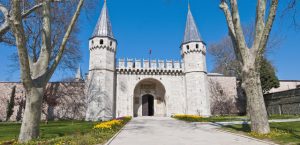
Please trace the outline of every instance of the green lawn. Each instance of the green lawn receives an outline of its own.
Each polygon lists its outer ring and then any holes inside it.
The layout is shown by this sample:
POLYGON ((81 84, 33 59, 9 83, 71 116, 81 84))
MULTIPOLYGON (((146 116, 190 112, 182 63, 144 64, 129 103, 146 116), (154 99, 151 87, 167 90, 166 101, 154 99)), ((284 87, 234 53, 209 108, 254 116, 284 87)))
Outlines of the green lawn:
POLYGON ((251 133, 250 134, 250 129, 249 125, 232 125, 226 126, 224 127, 227 131, 228 130, 240 133, 260 139, 263 139, 270 140, 279 144, 286 145, 286 144, 291 145, 300 145, 300 122, 285 122, 283 123, 270 123, 271 130, 272 132, 268 135, 258 135, 251 133))
MULTIPOLYGON (((98 130, 93 128, 97 123, 93 122, 75 121, 52 121, 47 124, 41 121, 40 128, 40 138, 30 142, 26 144, 31 145, 38 145, 36 144, 48 145, 59 144, 82 145, 103 144, 108 140, 124 126, 130 119, 123 119, 122 118, 123 122, 121 126, 117 126, 107 130, 98 130)), ((17 140, 21 124, 19 123, 10 123, 0 122, 0 144, 13 144, 13 142, 17 140)))
MULTIPOLYGON (((68 135, 77 134, 83 134, 88 132, 92 130, 94 123, 89 122, 77 121, 54 121, 47 124, 41 122, 40 133, 40 135, 42 139, 48 139, 56 137, 60 137, 68 135)), ((19 132, 21 124, 19 123, 0 123, 0 141, 4 141, 8 140, 17 139, 19 132)))

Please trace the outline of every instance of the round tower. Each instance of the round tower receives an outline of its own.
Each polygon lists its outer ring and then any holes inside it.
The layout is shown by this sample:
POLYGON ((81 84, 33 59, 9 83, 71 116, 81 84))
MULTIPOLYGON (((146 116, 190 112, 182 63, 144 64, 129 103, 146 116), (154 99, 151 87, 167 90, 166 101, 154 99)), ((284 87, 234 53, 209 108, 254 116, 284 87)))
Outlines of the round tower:
POLYGON ((197 27, 189 6, 187 17, 185 32, 183 41, 181 45, 181 55, 184 62, 184 66, 186 97, 186 114, 192 114, 196 115, 209 116, 211 115, 210 110, 210 102, 207 76, 206 59, 206 45, 201 38, 197 27))
POLYGON ((88 106, 86 113, 86 120, 91 121, 108 120, 113 118, 115 114, 115 81, 116 77, 115 75, 116 61, 115 63, 116 54, 117 42, 113 35, 111 23, 110 21, 106 4, 105 0, 101 13, 91 38, 89 40, 90 59, 89 64, 89 71, 87 85, 87 100, 88 106))

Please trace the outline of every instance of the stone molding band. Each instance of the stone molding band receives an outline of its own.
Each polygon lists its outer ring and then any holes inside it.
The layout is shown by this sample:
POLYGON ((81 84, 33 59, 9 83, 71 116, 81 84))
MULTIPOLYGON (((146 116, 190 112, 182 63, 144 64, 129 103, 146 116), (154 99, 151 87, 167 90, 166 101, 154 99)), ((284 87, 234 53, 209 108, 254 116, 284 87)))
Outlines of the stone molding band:
POLYGON ((97 70, 101 71, 105 70, 106 71, 115 72, 115 70, 109 69, 99 68, 94 69, 89 70, 90 72, 93 71, 97 71, 97 70))
POLYGON ((136 75, 177 75, 175 76, 179 75, 183 75, 183 70, 170 70, 154 69, 118 69, 115 71, 119 74, 136 75))
POLYGON ((192 49, 188 51, 183 51, 181 52, 181 56, 183 56, 190 53, 203 53, 201 54, 206 55, 206 51, 204 51, 200 49, 192 49))
POLYGON ((189 72, 184 72, 184 74, 193 73, 197 72, 201 72, 207 74, 207 72, 205 71, 187 71, 189 72))
POLYGON ((90 49, 90 51, 92 51, 96 49, 105 49, 111 52, 116 52, 116 49, 112 47, 110 47, 106 45, 99 45, 101 46, 97 45, 96 46, 92 46, 90 49))

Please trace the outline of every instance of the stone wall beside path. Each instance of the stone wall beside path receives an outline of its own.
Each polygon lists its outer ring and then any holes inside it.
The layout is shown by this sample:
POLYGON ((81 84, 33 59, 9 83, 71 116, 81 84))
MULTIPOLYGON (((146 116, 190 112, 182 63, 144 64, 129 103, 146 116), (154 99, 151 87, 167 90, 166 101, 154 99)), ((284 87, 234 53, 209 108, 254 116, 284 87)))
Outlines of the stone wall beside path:
MULTIPOLYGON (((85 115, 86 107, 84 91, 84 87, 85 83, 83 82, 52 82, 48 83, 46 88, 45 93, 43 100, 42 111, 42 115, 41 119, 44 120, 48 119, 49 120, 68 120, 73 119, 80 120, 84 119, 85 115)), ((16 121, 19 115, 21 120, 23 115, 25 103, 26 94, 21 82, 0 82, 0 122, 5 121, 6 117, 7 101, 9 100, 13 86, 16 86, 15 101, 14 110, 13 114, 10 118, 10 121, 16 121)))
POLYGON ((265 100, 266 107, 268 112, 268 114, 284 114, 293 115, 300 114, 300 88, 296 89, 294 89, 286 91, 279 92, 267 94, 264 96, 265 100))

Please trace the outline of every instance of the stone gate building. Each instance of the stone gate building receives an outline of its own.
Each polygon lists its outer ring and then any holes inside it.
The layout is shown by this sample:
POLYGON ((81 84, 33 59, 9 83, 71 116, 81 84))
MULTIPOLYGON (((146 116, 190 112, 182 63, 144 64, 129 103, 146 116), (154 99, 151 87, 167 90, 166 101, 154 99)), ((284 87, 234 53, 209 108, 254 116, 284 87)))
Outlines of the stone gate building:
MULTIPOLYGON (((186 25, 183 41, 177 43, 181 48, 177 55, 181 55, 182 60, 172 60, 154 59, 155 60, 142 59, 116 59, 117 47, 117 41, 113 34, 111 23, 108 14, 106 3, 104 3, 100 16, 92 36, 89 40, 89 49, 90 53, 89 72, 86 80, 82 80, 80 68, 79 68, 74 81, 66 82, 52 82, 47 85, 44 96, 44 101, 42 111, 42 120, 77 119, 82 120, 82 119, 95 121, 100 120, 105 120, 126 115, 135 117, 144 116, 170 116, 174 114, 193 114, 205 116, 209 116, 212 114, 238 114, 244 111, 244 106, 237 92, 236 78, 216 74, 208 73, 206 66, 206 45, 200 36, 199 32, 190 9, 188 9, 186 25)), ((14 112, 10 120, 20 120, 24 111, 25 90, 20 82, 0 82, 0 121, 5 120, 7 103, 12 93, 12 88, 16 87, 14 112)), ((174 51, 179 50, 175 47, 174 51)))
POLYGON ((105 2, 92 36, 89 40, 90 59, 89 66, 89 70, 86 88, 87 92, 88 102, 86 116, 86 120, 106 120, 112 118, 126 115, 135 116, 170 116, 173 114, 192 114, 206 116, 211 116, 210 101, 210 80, 222 80, 233 85, 227 87, 233 95, 236 95, 236 81, 234 77, 213 76, 207 73, 206 62, 206 45, 201 37, 189 7, 188 11, 184 37, 180 46, 181 50, 177 53, 181 55, 182 60, 171 60, 119 59, 116 63, 117 41, 113 34, 112 28, 108 13, 108 10, 105 2))
MULTIPOLYGON (((42 120, 67 120, 71 119, 84 120, 105 120, 126 115, 135 117, 142 116, 170 116, 174 114, 193 114, 205 116, 215 115, 238 114, 244 114, 246 110, 245 97, 237 86, 238 83, 235 77, 225 76, 219 74, 207 72, 206 63, 206 46, 200 35, 190 9, 188 11, 185 31, 183 41, 178 43, 181 49, 178 53, 182 59, 176 60, 120 59, 116 62, 117 45, 117 41, 113 35, 107 7, 105 2, 100 16, 92 36, 89 40, 90 59, 89 68, 89 72, 86 80, 82 79, 80 67, 74 80, 59 82, 52 82, 48 83, 44 93, 42 109, 42 120)), ((273 89, 269 92, 274 94, 266 95, 265 100, 269 114, 299 114, 299 98, 300 80, 294 80, 290 81, 284 80, 280 82, 280 88, 273 89)), ((6 111, 8 102, 14 91, 15 102, 13 115, 8 119, 12 121, 21 121, 25 107, 25 90, 21 82, 0 82, 0 122, 6 120, 6 111)))

